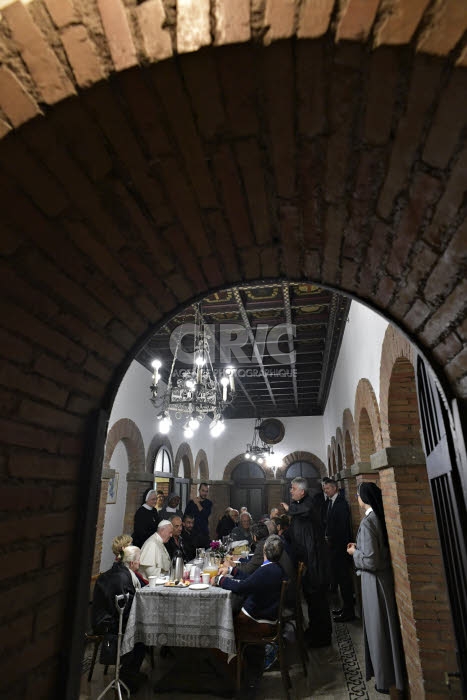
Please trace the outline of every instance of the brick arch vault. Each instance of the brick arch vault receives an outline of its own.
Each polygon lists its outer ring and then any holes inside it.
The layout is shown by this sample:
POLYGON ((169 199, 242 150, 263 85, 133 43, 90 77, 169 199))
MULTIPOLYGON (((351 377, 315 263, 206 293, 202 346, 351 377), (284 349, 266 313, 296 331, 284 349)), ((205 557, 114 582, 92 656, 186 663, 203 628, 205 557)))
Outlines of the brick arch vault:
POLYGON ((32 548, 35 557, 16 557, 17 568, 2 581, 1 624, 7 631, 14 621, 16 633, 4 655, 0 687, 19 696, 77 698, 82 635, 95 530, 106 421, 119 381, 138 349, 160 322, 190 301, 233 283, 266 279, 307 280, 347 292, 393 320, 430 361, 448 395, 467 398, 464 171, 467 163, 465 22, 455 6, 395 3, 356 4, 289 2, 279 12, 277 3, 266 0, 252 14, 249 0, 183 0, 176 11, 163 1, 78 3, 34 0, 28 3, 3 1, 0 23, 0 186, 1 316, 2 474, 5 516, 4 556, 32 548))

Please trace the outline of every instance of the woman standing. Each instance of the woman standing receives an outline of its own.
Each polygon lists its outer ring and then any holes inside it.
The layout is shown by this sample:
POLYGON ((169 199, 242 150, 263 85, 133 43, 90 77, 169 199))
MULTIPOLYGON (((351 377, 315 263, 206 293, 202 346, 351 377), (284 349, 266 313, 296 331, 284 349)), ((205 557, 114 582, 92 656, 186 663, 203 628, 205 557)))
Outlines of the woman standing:
POLYGON ((143 496, 143 503, 136 512, 134 518, 134 528, 132 536, 134 545, 141 548, 145 541, 153 534, 157 531, 157 527, 160 520, 158 513, 155 507, 157 499, 157 492, 153 489, 148 489, 143 496))
POLYGON ((404 690, 404 668, 401 637, 394 590, 393 577, 381 490, 372 482, 363 482, 358 489, 359 506, 365 508, 365 515, 358 530, 356 543, 349 543, 347 547, 348 554, 352 555, 357 572, 361 579, 361 586, 365 645, 366 681, 375 676, 375 687, 378 692, 389 694, 389 688, 395 685, 398 690, 404 690))

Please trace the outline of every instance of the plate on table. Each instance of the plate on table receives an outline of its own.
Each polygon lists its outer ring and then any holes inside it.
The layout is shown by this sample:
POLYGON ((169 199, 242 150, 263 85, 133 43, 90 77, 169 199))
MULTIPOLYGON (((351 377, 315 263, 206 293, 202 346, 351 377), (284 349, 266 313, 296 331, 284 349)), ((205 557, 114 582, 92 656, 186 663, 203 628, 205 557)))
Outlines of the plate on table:
POLYGON ((193 584, 190 584, 189 588, 191 589, 198 590, 202 590, 206 589, 210 587, 209 584, 203 583, 197 583, 193 584))

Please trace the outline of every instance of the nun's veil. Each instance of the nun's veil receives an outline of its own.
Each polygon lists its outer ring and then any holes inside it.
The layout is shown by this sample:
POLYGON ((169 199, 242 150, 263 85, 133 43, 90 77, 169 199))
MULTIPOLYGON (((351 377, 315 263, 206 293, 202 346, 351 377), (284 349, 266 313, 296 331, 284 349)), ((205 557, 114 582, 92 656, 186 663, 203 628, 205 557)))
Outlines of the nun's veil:
POLYGON ((362 482, 358 488, 358 494, 363 502, 371 507, 381 524, 383 529, 385 543, 388 544, 388 538, 381 490, 377 485, 372 482, 362 482))

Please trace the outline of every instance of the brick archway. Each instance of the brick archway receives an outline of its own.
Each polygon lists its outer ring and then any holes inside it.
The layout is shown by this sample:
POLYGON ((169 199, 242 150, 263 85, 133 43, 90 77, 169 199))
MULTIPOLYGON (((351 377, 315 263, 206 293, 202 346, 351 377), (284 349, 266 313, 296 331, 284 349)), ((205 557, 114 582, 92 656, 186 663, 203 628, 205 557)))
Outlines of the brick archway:
MULTIPOLYGON (((81 631, 83 595, 74 603, 90 570, 90 560, 76 543, 92 541, 93 529, 85 517, 99 497, 94 485, 83 502, 79 502, 81 475, 101 468, 102 455, 90 462, 87 425, 96 421, 96 411, 109 406, 135 351, 157 324, 190 300, 230 284, 267 278, 308 280, 348 292, 386 314, 416 341, 437 370, 446 392, 467 399, 463 193, 465 162, 464 104, 457 102, 465 90, 465 47, 454 3, 412 5, 388 0, 361 13, 357 3, 288 3, 280 13, 269 1, 251 16, 249 1, 208 3, 185 3, 166 17, 163 2, 70 3, 33 0, 2 5, 0 35, 5 49, 0 74, 0 191, 2 218, 2 380, 5 481, 10 489, 37 488, 38 481, 55 494, 70 493, 57 511, 32 504, 30 513, 10 511, 4 525, 16 540, 6 544, 6 556, 34 534, 36 549, 56 553, 23 574, 33 589, 46 591, 53 631, 38 639, 28 619, 40 613, 39 602, 20 608, 25 637, 8 651, 9 673, 0 681, 25 697, 37 691, 36 670, 44 662, 43 694, 66 696, 55 672, 64 647, 78 646, 83 634, 68 634, 71 618, 81 631), (71 571, 82 556, 81 581, 71 571), (70 610, 55 600, 74 600, 70 610)), ((6 623, 12 622, 13 582, 2 598, 6 623)))
MULTIPOLYGON (((117 444, 121 441, 125 448, 128 461, 128 473, 144 471, 145 459, 144 443, 139 428, 131 419, 124 418, 115 422, 110 429, 106 439, 102 470, 110 470, 110 462, 117 444)), ((102 483, 99 506, 99 512, 96 527, 96 540, 93 561, 93 574, 98 574, 101 560, 106 509, 106 501, 108 477, 102 483)), ((138 490, 135 482, 128 480, 123 521, 123 532, 130 532, 135 508, 135 503, 141 494, 141 489, 138 490)))
POLYGON ((145 456, 144 443, 139 429, 133 421, 125 418, 121 419, 114 423, 109 431, 106 439, 103 466, 104 469, 108 469, 113 452, 119 441, 122 441, 126 449, 128 460, 128 471, 144 471, 145 461, 145 456))
POLYGON ((343 419, 342 423, 344 436, 344 446, 345 464, 346 468, 350 468, 355 462, 355 426, 352 412, 347 407, 343 413, 343 419))
POLYGON ((357 457, 359 461, 369 462, 371 454, 376 451, 382 449, 381 425, 380 420, 379 409, 374 391, 369 380, 363 377, 358 383, 355 398, 355 407, 354 411, 355 421, 355 430, 357 439, 356 446, 357 457))
POLYGON ((380 379, 380 408, 382 435, 384 447, 409 445, 421 448, 420 427, 414 365, 415 361, 415 354, 413 346, 395 329, 389 325, 384 338, 381 354, 380 379))
POLYGON ((195 475, 193 455, 190 446, 186 443, 181 443, 177 451, 174 461, 174 467, 173 471, 174 477, 179 477, 191 479, 195 475), (179 475, 179 470, 181 461, 183 464, 183 474, 179 475))
POLYGON ((203 449, 199 449, 196 458, 194 470, 194 478, 198 478, 203 481, 209 480, 209 465, 207 455, 203 449))

